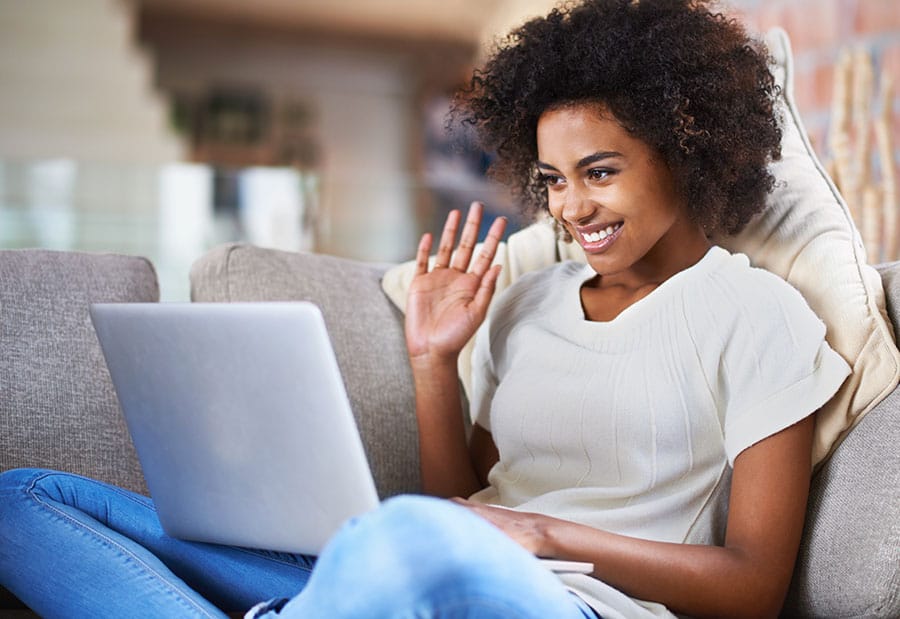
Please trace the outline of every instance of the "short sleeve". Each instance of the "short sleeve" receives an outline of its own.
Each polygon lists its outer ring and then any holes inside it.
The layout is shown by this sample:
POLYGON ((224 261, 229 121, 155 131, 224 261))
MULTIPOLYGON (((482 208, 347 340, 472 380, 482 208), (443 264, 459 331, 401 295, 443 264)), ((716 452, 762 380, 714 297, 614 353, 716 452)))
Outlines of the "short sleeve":
POLYGON ((733 280, 725 284, 723 303, 735 303, 738 311, 731 313, 735 318, 724 334, 718 374, 718 394, 724 409, 723 429, 726 454, 730 465, 743 450, 805 418, 820 408, 834 395, 849 372, 849 366, 826 342, 824 324, 811 310, 797 291, 778 277, 753 268, 749 277, 738 286, 733 280))
POLYGON ((487 431, 491 432, 490 411, 491 405, 498 382, 494 371, 491 354, 490 339, 490 324, 486 321, 479 329, 476 334, 474 348, 472 356, 472 392, 470 402, 470 413, 472 420, 487 431))

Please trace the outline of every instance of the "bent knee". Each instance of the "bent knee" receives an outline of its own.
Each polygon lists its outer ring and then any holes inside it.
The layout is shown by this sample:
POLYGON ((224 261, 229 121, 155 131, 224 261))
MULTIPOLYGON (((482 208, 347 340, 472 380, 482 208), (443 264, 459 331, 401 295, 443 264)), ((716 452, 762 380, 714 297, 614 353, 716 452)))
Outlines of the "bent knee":
POLYGON ((48 474, 52 474, 54 471, 36 468, 16 468, 0 472, 0 492, 9 491, 13 491, 27 489, 33 486, 36 480, 48 474))
POLYGON ((30 501, 47 499, 51 501, 69 504, 73 503, 80 490, 94 486, 107 485, 100 482, 76 474, 49 469, 35 468, 17 468, 0 473, 0 494, 10 501, 3 502, 20 502, 12 500, 16 497, 30 501))
POLYGON ((454 580, 458 582, 472 578, 479 579, 485 574, 502 570, 510 559, 523 558, 531 555, 497 528, 470 510, 446 500, 417 496, 400 496, 387 501, 377 510, 361 518, 352 526, 352 540, 348 540, 355 551, 368 555, 370 565, 382 564, 388 571, 413 573, 421 576, 427 572, 431 578, 441 581, 454 580))
MULTIPOLYGON (((35 500, 35 489, 40 479, 50 472, 42 469, 24 468, 12 469, 0 473, 0 520, 5 526, 15 526, 21 529, 36 513, 33 507, 35 500)), ((6 534, 11 532, 6 530, 6 534)))
POLYGON ((389 499, 368 518, 360 523, 369 535, 386 536, 400 546, 410 545, 424 553, 430 552, 429 548, 445 551, 449 548, 457 548, 468 545, 472 538, 472 529, 487 525, 484 521, 469 510, 446 500, 429 497, 406 495, 389 499))
POLYGON ((384 614, 375 613, 371 607, 366 607, 371 616, 390 616, 389 608, 438 608, 467 601, 477 605, 478 600, 504 604, 508 601, 502 591, 518 591, 524 581, 536 586, 560 589, 559 581, 548 573, 520 569, 533 561, 533 556, 494 526, 467 508, 444 500, 413 496, 404 496, 388 500, 378 509, 351 522, 338 534, 319 559, 311 581, 311 593, 322 587, 352 588, 358 595, 342 602, 350 610, 355 610, 354 598, 386 605, 384 614))

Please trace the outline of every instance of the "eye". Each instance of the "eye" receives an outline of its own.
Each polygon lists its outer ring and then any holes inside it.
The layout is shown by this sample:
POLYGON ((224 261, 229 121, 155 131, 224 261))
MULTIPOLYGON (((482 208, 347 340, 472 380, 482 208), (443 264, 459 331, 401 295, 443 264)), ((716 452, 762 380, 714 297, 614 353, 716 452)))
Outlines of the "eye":
POLYGON ((601 181, 605 179, 615 173, 615 171, 611 169, 605 168, 592 168, 587 171, 587 175, 590 180, 597 181, 601 181))
POLYGON ((563 184, 565 179, 562 176, 553 174, 543 174, 543 172, 540 176, 540 182, 544 185, 548 187, 555 187, 563 184))

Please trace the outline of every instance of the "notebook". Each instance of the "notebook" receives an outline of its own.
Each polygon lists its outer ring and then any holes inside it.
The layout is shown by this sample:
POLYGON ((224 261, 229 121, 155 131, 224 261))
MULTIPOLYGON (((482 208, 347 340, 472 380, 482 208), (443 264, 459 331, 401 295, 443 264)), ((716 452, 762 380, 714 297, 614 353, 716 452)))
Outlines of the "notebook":
MULTIPOLYGON (((379 499, 322 314, 316 305, 306 302, 262 303, 157 303, 93 304, 89 311, 130 433, 164 531, 174 538, 312 555, 317 555, 344 521, 378 507, 379 499)), ((591 563, 541 559, 543 565, 555 572, 592 572, 591 563)))
POLYGON ((129 430, 165 533, 181 539, 316 555, 345 520, 375 508, 380 502, 320 310, 312 303, 179 303, 93 304, 90 313, 129 430))

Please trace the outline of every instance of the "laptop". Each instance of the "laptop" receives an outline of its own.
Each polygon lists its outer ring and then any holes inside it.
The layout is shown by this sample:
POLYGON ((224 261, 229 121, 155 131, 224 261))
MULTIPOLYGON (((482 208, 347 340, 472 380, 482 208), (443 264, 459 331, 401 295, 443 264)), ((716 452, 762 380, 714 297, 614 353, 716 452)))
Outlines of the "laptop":
POLYGON ((174 538, 316 555, 345 520, 377 507, 379 499, 321 312, 310 302, 285 303, 155 303, 93 304, 90 313, 122 410, 164 531, 174 538))
MULTIPOLYGON (((346 520, 378 507, 379 499, 321 311, 310 302, 272 302, 264 303, 157 303, 93 304, 89 311, 131 436, 164 531, 174 538, 318 556, 328 540, 346 520)), ((542 559, 542 565, 555 572, 592 572, 591 563, 542 559)))

